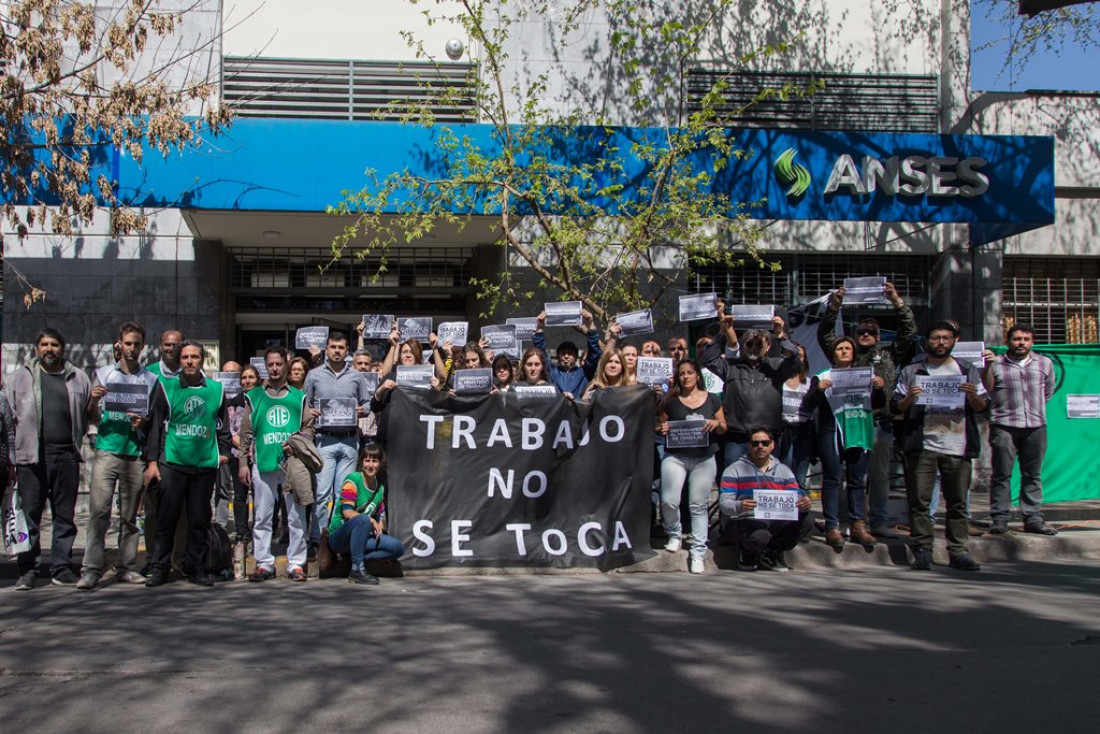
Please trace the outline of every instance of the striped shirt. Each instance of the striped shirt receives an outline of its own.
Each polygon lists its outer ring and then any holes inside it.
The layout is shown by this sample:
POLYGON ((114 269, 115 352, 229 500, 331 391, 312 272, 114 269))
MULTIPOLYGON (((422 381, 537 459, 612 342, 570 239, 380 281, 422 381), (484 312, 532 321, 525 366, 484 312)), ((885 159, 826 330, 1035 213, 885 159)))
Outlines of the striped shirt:
POLYGON ((991 423, 1001 426, 1019 428, 1036 428, 1046 425, 1046 402, 1054 395, 1056 384, 1053 363, 1048 357, 1033 352, 1021 362, 1010 359, 1005 355, 998 356, 990 363, 987 371, 988 387, 992 400, 991 423))

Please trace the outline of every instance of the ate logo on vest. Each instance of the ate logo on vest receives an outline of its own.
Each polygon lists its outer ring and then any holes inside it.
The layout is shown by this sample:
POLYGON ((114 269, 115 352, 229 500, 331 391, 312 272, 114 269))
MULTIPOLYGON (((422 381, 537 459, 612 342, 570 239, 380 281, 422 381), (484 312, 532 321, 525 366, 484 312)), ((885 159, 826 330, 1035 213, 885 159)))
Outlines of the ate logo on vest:
POLYGON ((206 407, 203 398, 196 396, 192 396, 187 399, 184 405, 184 410, 187 415, 191 417, 200 417, 204 412, 206 407))
POLYGON ((273 428, 278 429, 285 428, 289 425, 291 416, 289 409, 284 406, 273 406, 266 412, 266 422, 273 428))

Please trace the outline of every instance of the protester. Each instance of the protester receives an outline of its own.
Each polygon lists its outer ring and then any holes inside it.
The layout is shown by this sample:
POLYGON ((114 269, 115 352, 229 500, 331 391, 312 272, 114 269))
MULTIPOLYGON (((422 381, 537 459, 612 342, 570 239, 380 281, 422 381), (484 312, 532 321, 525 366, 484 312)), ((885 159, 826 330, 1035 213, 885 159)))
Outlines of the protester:
POLYGON ((240 480, 240 471, 242 467, 252 470, 249 456, 242 456, 240 449, 240 431, 244 413, 245 395, 260 382, 259 374, 255 367, 249 364, 242 367, 240 371, 241 392, 226 404, 232 444, 230 461, 228 465, 233 481, 234 555, 234 576, 239 579, 244 577, 244 561, 251 538, 251 525, 249 521, 249 486, 240 480))
POLYGON ((637 346, 633 344, 623 344, 620 349, 626 376, 627 384, 636 384, 637 363, 639 356, 639 350, 637 346))
POLYGON ((597 372, 585 391, 581 401, 589 401, 600 391, 607 388, 618 387, 628 384, 628 377, 625 372, 624 362, 621 354, 617 349, 611 348, 603 353, 598 364, 597 372))
MULTIPOLYGON (((891 282, 884 285, 884 296, 893 305, 897 324, 895 340, 888 348, 880 344, 881 329, 878 321, 872 317, 865 317, 858 322, 855 329, 856 352, 853 367, 873 367, 876 377, 881 379, 887 395, 894 389, 898 367, 909 362, 915 351, 917 329, 914 315, 891 282)), ((871 532, 879 537, 894 538, 898 535, 888 524, 890 473, 894 442, 894 421, 885 402, 875 408, 875 439, 867 470, 868 482, 868 510, 871 532)), ((837 335, 836 326, 846 290, 841 286, 831 294, 828 307, 824 312, 818 330, 818 340, 825 354, 830 354, 830 347, 837 335)))
MULTIPOLYGON (((835 340, 828 355, 833 367, 812 378, 809 399, 816 417, 817 451, 822 463, 823 475, 821 491, 822 513, 825 519, 825 543, 835 548, 843 548, 845 541, 839 529, 839 502, 842 480, 846 488, 851 541, 867 547, 875 545, 875 537, 868 532, 864 511, 867 463, 874 438, 874 420, 871 408, 859 402, 833 395, 834 370, 852 368, 856 345, 851 337, 841 337, 835 340)), ((867 386, 872 406, 885 401, 881 378, 875 376, 867 386)))
MULTIPOLYGON (((231 529, 229 523, 229 510, 238 480, 236 476, 239 466, 237 459, 237 448, 233 445, 230 456, 230 462, 219 466, 218 477, 215 487, 213 515, 213 522, 223 527, 228 534, 231 529)), ((230 423, 231 440, 235 434, 233 426, 235 407, 243 396, 243 392, 227 398, 227 413, 230 423)), ((227 361, 222 364, 221 373, 226 374, 236 374, 239 381, 241 365, 235 361, 227 361)))
POLYGON ((495 389, 502 392, 511 390, 514 386, 516 381, 516 376, 515 367, 510 357, 503 354, 495 356, 492 361, 491 367, 493 371, 495 389))
POLYGON ((554 384, 550 382, 545 355, 542 349, 535 347, 530 347, 523 353, 520 364, 520 371, 517 384, 530 386, 554 384))
POLYGON ((360 372, 369 372, 372 368, 372 354, 368 349, 361 347, 354 352, 352 365, 354 369, 360 372))
POLYGON ((40 556, 40 523, 46 503, 50 503, 52 519, 52 540, 50 573, 54 585, 73 586, 79 581, 72 567, 72 551, 77 532, 74 517, 80 478, 81 448, 87 431, 90 405, 90 384, 87 375, 65 359, 65 339, 58 330, 47 327, 38 332, 35 342, 36 355, 28 365, 15 370, 7 384, 7 397, 15 420, 15 440, 12 453, 16 467, 17 487, 26 518, 31 549, 17 555, 18 578, 15 590, 32 590, 43 565, 40 556))
POLYGON ((1041 469, 1047 446, 1046 405, 1055 392, 1056 384, 1053 361, 1044 355, 1033 353, 1033 330, 1028 326, 1017 324, 1009 328, 1006 336, 1007 352, 999 357, 987 349, 984 355, 986 363, 982 383, 991 396, 991 412, 989 441, 992 452, 992 473, 990 487, 990 533, 1006 534, 1011 496, 1011 477, 1018 458, 1020 473, 1019 504, 1026 532, 1053 536, 1058 532, 1046 523, 1041 512, 1042 494, 1041 469))
POLYGON ((178 376, 180 369, 180 359, 179 350, 183 342, 183 334, 177 330, 165 330, 160 337, 160 359, 146 368, 159 378, 170 378, 178 376))
POLYGON ((786 380, 783 385, 782 399, 783 403, 783 430, 779 443, 779 457, 782 463, 792 470, 800 487, 806 491, 810 462, 815 450, 816 436, 815 426, 811 418, 811 408, 807 400, 810 384, 808 375, 809 363, 805 349, 802 345, 796 345, 801 362, 801 367, 798 373, 786 380))
POLYGON ((667 343, 667 350, 668 354, 674 361, 674 365, 688 356, 687 341, 682 337, 677 336, 669 339, 667 343))
POLYGON ((191 582, 203 586, 212 586, 214 582, 205 565, 211 517, 210 504, 219 463, 228 463, 231 444, 229 432, 226 402, 221 384, 206 378, 201 369, 206 352, 201 344, 187 341, 180 346, 181 371, 176 379, 160 379, 160 389, 155 391, 150 413, 150 430, 144 453, 146 461, 145 482, 159 481, 161 494, 155 554, 151 561, 151 573, 146 583, 151 588, 168 582, 173 539, 181 508, 186 505, 188 522, 186 556, 191 582))
POLYGON ((683 487, 687 482, 691 520, 692 540, 690 550, 690 571, 694 574, 703 574, 708 535, 708 503, 716 472, 715 455, 719 447, 709 436, 724 434, 727 428, 723 408, 718 398, 704 390, 700 384, 701 369, 695 360, 683 359, 678 364, 673 387, 658 411, 657 433, 667 438, 670 431, 669 421, 703 420, 703 433, 709 438, 707 445, 699 447, 675 448, 666 446, 664 459, 661 464, 661 507, 664 524, 668 537, 665 549, 671 552, 679 551, 682 546, 682 526, 680 518, 680 505, 683 487))
POLYGON ((972 471, 971 463, 980 453, 980 435, 975 415, 985 411, 989 402, 977 368, 969 363, 950 356, 957 339, 957 328, 949 322, 942 321, 932 325, 927 334, 927 359, 905 367, 900 373, 891 401, 891 411, 904 416, 900 440, 905 459, 906 481, 914 560, 913 569, 930 571, 934 537, 932 519, 927 512, 935 476, 940 475, 943 499, 946 504, 946 536, 951 567, 975 572, 981 568, 967 553, 968 529, 967 503, 972 471), (962 404, 955 407, 941 407, 917 403, 923 390, 920 378, 954 378, 960 375, 965 379, 959 388, 962 404))
POLYGON ((286 382, 289 386, 298 390, 304 390, 305 382, 308 374, 311 368, 309 361, 302 357, 294 357, 289 360, 285 377, 286 382))
POLYGON ((285 504, 288 521, 289 536, 287 576, 293 582, 306 582, 307 545, 306 538, 306 508, 298 503, 289 492, 281 491, 287 476, 285 465, 291 435, 302 434, 309 442, 314 440, 313 415, 306 408, 305 393, 287 384, 285 372, 287 352, 281 345, 266 349, 265 357, 268 379, 248 392, 240 433, 242 454, 249 457, 252 467, 242 466, 239 471, 239 481, 252 487, 255 505, 255 519, 253 533, 256 567, 248 580, 259 583, 275 576, 275 558, 271 551, 272 518, 276 504, 285 504))
POLYGON ((793 549, 813 529, 813 517, 810 498, 804 487, 800 487, 792 471, 772 455, 776 445, 776 434, 767 427, 750 428, 749 454, 740 458, 724 470, 720 486, 719 507, 721 518, 721 532, 723 539, 738 546, 738 569, 745 571, 768 570, 782 572, 791 570, 784 557, 785 552, 793 549), (797 492, 798 520, 762 520, 754 516, 757 501, 755 492, 759 490, 776 490, 797 492))
POLYGON ((6 394, 3 389, 2 377, 0 379, 0 498, 5 503, 2 507, 7 507, 7 490, 14 485, 15 478, 14 449, 16 441, 14 416, 6 394))
MULTIPOLYGON (((322 424, 317 424, 315 442, 324 463, 317 477, 316 493, 309 539, 309 553, 314 553, 319 543, 322 528, 327 527, 330 516, 330 504, 341 478, 354 471, 359 439, 357 425, 346 427, 327 427, 322 424)), ((357 407, 357 418, 363 417, 369 409, 373 409, 367 384, 362 373, 351 368, 345 361, 348 344, 346 335, 338 331, 330 331, 326 343, 326 359, 324 364, 308 373, 304 387, 307 407, 313 410, 314 418, 322 417, 319 408, 321 400, 338 398, 354 400, 357 407)), ((384 440, 382 424, 379 425, 379 441, 384 440)))
POLYGON ((641 349, 641 355, 647 357, 659 357, 663 356, 660 344, 655 340, 648 340, 643 343, 641 349))
MULTIPOLYGON (((583 395, 588 383, 594 375, 601 353, 598 330, 595 326, 592 314, 586 310, 582 310, 582 328, 586 337, 587 347, 583 365, 579 364, 579 350, 572 341, 564 341, 558 344, 556 351, 557 364, 546 364, 550 381, 565 395, 579 399, 583 395)), ((545 333, 546 312, 542 311, 537 318, 537 324, 532 339, 533 346, 548 355, 545 333)))
POLYGON ((98 427, 89 488, 89 516, 86 528, 86 546, 78 589, 90 590, 96 587, 104 572, 105 541, 111 524, 111 513, 117 483, 119 504, 118 554, 115 561, 115 580, 125 583, 142 584, 147 580, 136 570, 139 538, 137 518, 142 496, 143 464, 141 460, 143 437, 141 433, 152 394, 158 381, 154 374, 142 368, 139 358, 144 347, 145 331, 140 325, 127 320, 120 327, 117 342, 121 358, 113 365, 101 368, 94 373, 90 395, 89 411, 91 420, 98 427), (101 404, 113 385, 125 385, 142 391, 144 404, 139 411, 116 412, 102 409, 101 404))
POLYGON ((719 336, 706 347, 700 361, 723 380, 725 385, 723 404, 729 425, 724 456, 726 467, 747 453, 748 431, 750 427, 765 426, 778 436, 783 428, 782 394, 785 381, 801 370, 801 360, 796 347, 788 338, 784 321, 779 317, 773 318, 773 337, 762 331, 750 330, 744 335, 744 345, 739 341, 733 316, 724 312, 724 304, 720 301, 717 307, 720 329, 719 336), (771 349, 771 338, 777 339, 783 351, 780 357, 767 357, 771 349))
POLYGON ((366 571, 366 560, 398 560, 406 550, 398 539, 386 534, 383 520, 377 515, 384 502, 385 488, 379 478, 385 464, 385 454, 381 447, 373 445, 364 448, 360 453, 360 470, 346 476, 340 492, 338 510, 334 511, 328 529, 328 545, 334 552, 351 555, 351 571, 348 578, 349 584, 378 585, 379 579, 366 571))

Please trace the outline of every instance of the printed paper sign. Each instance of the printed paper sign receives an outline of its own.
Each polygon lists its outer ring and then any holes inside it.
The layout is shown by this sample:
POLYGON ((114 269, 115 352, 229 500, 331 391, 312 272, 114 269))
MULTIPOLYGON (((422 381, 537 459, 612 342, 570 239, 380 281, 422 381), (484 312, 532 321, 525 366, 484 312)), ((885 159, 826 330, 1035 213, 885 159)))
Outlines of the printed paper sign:
POLYGON ((734 327, 738 332, 750 329, 768 331, 773 329, 772 319, 775 315, 775 305, 733 305, 730 310, 734 318, 734 327))
POLYGON ((985 369, 985 360, 984 358, 985 342, 957 342, 951 352, 951 356, 958 359, 962 359, 974 365, 979 369, 985 369))
POLYGON ((250 357, 250 363, 257 371, 261 380, 265 380, 269 377, 264 357, 250 357))
POLYGON ((758 520, 779 520, 794 521, 798 520, 798 514, 797 503, 800 495, 797 491, 785 490, 753 490, 753 497, 756 502, 753 517, 758 520))
POLYGON ((456 394, 486 394, 492 391, 492 370, 488 368, 475 368, 454 371, 454 390, 456 394))
POLYGON ((425 344, 430 343, 430 335, 432 332, 432 317, 400 317, 398 320, 400 337, 401 341, 405 341, 413 339, 425 344))
POLYGON ((959 388, 967 379, 962 375, 931 376, 923 375, 917 375, 915 380, 916 384, 922 387, 922 393, 917 396, 916 404, 940 408, 959 409, 964 406, 966 395, 959 388))
POLYGON ((534 333, 537 328, 537 317, 516 317, 506 319, 506 325, 510 325, 515 326, 515 339, 518 341, 531 341, 534 333))
POLYGON ((1076 419, 1100 418, 1100 395, 1072 395, 1067 395, 1066 404, 1067 418, 1076 419))
POLYGON ((116 371, 111 380, 105 385, 108 391, 102 402, 103 411, 122 413, 131 413, 144 416, 148 413, 149 402, 149 385, 141 375, 126 375, 116 371))
POLYGON ((468 322, 463 321, 461 322, 444 322, 439 324, 437 331, 438 342, 441 344, 449 342, 454 346, 462 346, 466 344, 468 332, 468 322))
POLYGON ((519 399, 552 399, 557 398, 560 394, 555 386, 551 385, 535 385, 517 384, 511 389, 519 399))
POLYGON ((377 372, 370 371, 362 374, 367 387, 371 395, 377 392, 379 383, 379 376, 377 372))
POLYGON ((383 341, 388 340, 396 319, 392 314, 364 314, 363 319, 364 329, 363 333, 364 339, 369 340, 383 341))
POLYGON ((621 336, 628 336, 652 333, 654 330, 653 318, 650 308, 636 311, 619 314, 615 316, 615 320, 621 328, 621 336))
POLYGON ((355 398, 322 398, 318 400, 318 405, 321 415, 317 420, 318 426, 326 428, 349 428, 356 427, 358 422, 357 411, 357 402, 355 398))
POLYGON ((709 446, 709 434, 704 430, 706 421, 702 419, 694 419, 678 421, 668 421, 669 430, 665 438, 666 448, 673 449, 709 446))
POLYGON ((862 277, 844 278, 843 285, 845 291, 844 298, 844 304, 882 304, 887 303, 884 290, 886 281, 885 276, 862 277))
POLYGON ((396 383, 398 387, 414 389, 428 390, 432 389, 430 382, 435 372, 434 366, 428 365, 417 365, 413 366, 403 365, 399 365, 396 369, 396 383))
POLYGON ((240 374, 237 372, 214 372, 211 378, 221 384, 226 398, 232 399, 237 396, 242 392, 242 388, 240 380, 240 374))
POLYGON ((563 302, 545 303, 544 308, 546 315, 545 325, 549 327, 554 326, 580 326, 582 322, 582 301, 567 301, 563 302))
POLYGON ((312 326, 299 328, 296 333, 295 344, 295 349, 307 349, 314 347, 324 350, 327 342, 329 331, 329 327, 325 326, 312 326))
POLYGON ((672 358, 654 357, 639 357, 636 366, 636 378, 638 383, 652 385, 664 385, 670 381, 673 375, 673 362, 672 358))
POLYGON ((716 318, 717 294, 712 292, 701 294, 683 295, 679 296, 679 321, 683 322, 716 318))
POLYGON ((830 378, 833 384, 827 391, 827 396, 830 404, 835 411, 841 407, 871 409, 871 381, 873 377, 873 368, 835 368, 830 371, 830 378))
POLYGON ((516 336, 516 329, 514 325, 504 324, 506 325, 491 325, 482 327, 481 335, 488 343, 487 350, 492 350, 497 355, 503 354, 517 359, 521 357, 520 348, 516 336))

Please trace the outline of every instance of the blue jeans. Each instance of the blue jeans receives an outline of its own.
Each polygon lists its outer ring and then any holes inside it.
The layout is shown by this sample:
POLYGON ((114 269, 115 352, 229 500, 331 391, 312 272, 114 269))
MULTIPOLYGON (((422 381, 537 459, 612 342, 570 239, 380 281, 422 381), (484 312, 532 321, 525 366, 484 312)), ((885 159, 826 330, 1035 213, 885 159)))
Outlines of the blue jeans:
POLYGON ((709 528, 708 512, 711 489, 714 483, 716 462, 713 456, 700 458, 684 457, 669 451, 661 464, 661 506, 665 529, 670 537, 677 538, 682 537, 682 527, 680 515, 680 504, 683 486, 687 481, 692 533, 690 555, 693 560, 702 560, 706 552, 709 528))
POLYGON ((842 455, 838 455, 835 445, 835 436, 833 431, 821 431, 819 446, 823 472, 821 495, 822 508, 826 529, 837 529, 839 525, 839 500, 841 483, 845 468, 848 470, 846 480, 849 518, 853 521, 861 521, 865 519, 864 507, 866 496, 866 475, 870 452, 857 448, 846 449, 842 455))
POLYGON ((342 555, 350 554, 353 569, 362 570, 366 560, 396 560, 405 554, 404 546, 397 538, 384 534, 379 537, 375 536, 368 515, 358 515, 343 523, 328 539, 330 549, 342 555))
POLYGON ((317 475, 317 485, 313 513, 313 524, 310 530, 309 542, 315 545, 319 543, 322 528, 327 528, 330 518, 330 505, 338 488, 343 484, 344 479, 356 470, 358 436, 354 432, 346 436, 334 436, 318 432, 316 439, 316 445, 323 460, 323 465, 317 475))
MULTIPOLYGON (((742 457, 748 455, 748 446, 746 441, 744 443, 731 440, 724 446, 724 462, 723 471, 742 457)), ((720 477, 722 472, 718 472, 720 477)))
POLYGON ((801 424, 786 424, 781 439, 779 451, 780 461, 792 470, 800 488, 807 490, 807 479, 815 437, 814 425, 808 421, 801 424))

